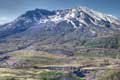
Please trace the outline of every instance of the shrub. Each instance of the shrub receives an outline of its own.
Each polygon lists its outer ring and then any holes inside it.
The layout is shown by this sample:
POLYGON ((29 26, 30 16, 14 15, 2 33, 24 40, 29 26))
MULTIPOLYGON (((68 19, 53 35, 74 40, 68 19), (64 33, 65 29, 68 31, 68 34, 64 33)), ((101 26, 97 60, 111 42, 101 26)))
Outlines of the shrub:
POLYGON ((120 80, 120 72, 116 71, 109 71, 105 74, 107 75, 101 76, 102 77, 98 80, 120 80))
POLYGON ((64 74, 63 72, 53 71, 49 71, 51 72, 44 72, 39 74, 38 77, 43 80, 56 80, 54 79, 58 76, 60 76, 64 74))

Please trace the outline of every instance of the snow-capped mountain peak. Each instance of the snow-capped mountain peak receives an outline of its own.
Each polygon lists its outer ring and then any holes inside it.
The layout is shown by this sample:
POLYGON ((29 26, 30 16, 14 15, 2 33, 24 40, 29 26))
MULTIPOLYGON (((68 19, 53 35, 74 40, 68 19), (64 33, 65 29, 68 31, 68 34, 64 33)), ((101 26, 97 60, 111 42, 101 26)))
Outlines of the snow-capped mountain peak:
POLYGON ((88 8, 84 7, 79 7, 81 8, 76 8, 61 10, 50 11, 42 9, 37 9, 29 11, 27 11, 27 12, 16 19, 15 20, 4 27, 1 28, 2 34, 0 36, 6 36, 24 31, 30 28, 31 27, 35 27, 33 26, 37 25, 41 26, 41 24, 46 25, 51 28, 52 26, 57 27, 61 22, 64 27, 69 26, 66 28, 71 28, 72 25, 72 29, 77 31, 77 30, 81 29, 81 31, 85 31, 84 30, 87 29, 86 31, 88 31, 88 30, 93 33, 95 33, 95 30, 93 30, 93 27, 106 27, 110 28, 109 27, 116 30, 120 30, 120 20, 113 16, 98 12, 88 8), (3 34, 4 31, 8 31, 8 33, 5 33, 3 34), (45 23, 49 23, 49 25, 47 24, 45 23))
POLYGON ((86 13, 92 17, 97 20, 101 20, 108 21, 111 23, 120 24, 117 17, 107 14, 96 11, 95 11, 92 9, 90 9, 86 7, 80 7, 80 11, 81 10, 86 13))
POLYGON ((101 13, 85 7, 79 7, 81 8, 76 8, 68 9, 60 11, 56 11, 56 14, 51 16, 48 16, 48 18, 42 18, 40 21, 40 23, 45 23, 49 21, 51 21, 57 23, 63 21, 67 20, 65 21, 70 22, 71 22, 71 19, 77 19, 77 20, 85 23, 86 21, 83 20, 88 17, 89 17, 89 19, 93 22, 97 24, 95 21, 100 21, 104 20, 102 21, 107 21, 111 23, 113 23, 119 25, 120 25, 120 21, 115 17, 110 15, 101 13), (92 21, 93 19, 94 21, 92 21))

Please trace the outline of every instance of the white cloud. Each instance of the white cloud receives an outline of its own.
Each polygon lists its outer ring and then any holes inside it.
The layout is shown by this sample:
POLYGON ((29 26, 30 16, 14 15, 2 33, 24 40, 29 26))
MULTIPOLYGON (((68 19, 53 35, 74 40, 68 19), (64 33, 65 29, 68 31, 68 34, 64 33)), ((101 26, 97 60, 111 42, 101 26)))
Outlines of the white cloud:
POLYGON ((4 24, 10 22, 12 19, 8 17, 0 17, 0 24, 4 24))

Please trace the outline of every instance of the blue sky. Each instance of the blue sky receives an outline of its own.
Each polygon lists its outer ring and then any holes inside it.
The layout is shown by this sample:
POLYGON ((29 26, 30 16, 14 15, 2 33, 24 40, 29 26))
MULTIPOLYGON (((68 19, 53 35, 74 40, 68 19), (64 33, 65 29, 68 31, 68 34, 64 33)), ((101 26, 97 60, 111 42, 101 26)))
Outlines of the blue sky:
POLYGON ((47 9, 50 10, 63 9, 68 8, 72 8, 77 7, 84 6, 94 9, 94 10, 106 13, 111 14, 115 16, 120 17, 120 0, 0 0, 0 24, 1 24, 11 21, 17 17, 25 12, 25 11, 30 10, 37 8, 47 9))

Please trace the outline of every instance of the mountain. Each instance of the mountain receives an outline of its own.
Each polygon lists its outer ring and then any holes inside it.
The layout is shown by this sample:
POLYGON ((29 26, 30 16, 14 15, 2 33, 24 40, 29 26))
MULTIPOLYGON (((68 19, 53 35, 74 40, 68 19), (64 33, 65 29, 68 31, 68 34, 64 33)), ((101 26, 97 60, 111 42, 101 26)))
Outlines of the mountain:
POLYGON ((81 8, 76 8, 61 10, 50 11, 43 9, 37 9, 29 11, 28 11, 24 14, 23 14, 13 21, 4 25, 0 26, 0 54, 3 55, 7 55, 7 53, 15 52, 17 51, 24 50, 28 50, 38 51, 36 52, 42 51, 55 54, 60 54, 64 55, 73 56, 76 54, 81 54, 83 53, 88 55, 89 54, 97 56, 110 56, 114 57, 118 56, 120 52, 119 47, 120 49, 120 35, 119 37, 120 31, 120 20, 114 16, 98 12, 88 8, 84 7, 79 7, 81 8))
MULTIPOLYGON (((115 27, 120 25, 120 21, 116 18, 113 16, 104 14, 97 12, 94 11, 85 7, 80 7, 82 8, 68 9, 64 10, 50 11, 45 10, 41 9, 37 9, 29 11, 28 11, 24 14, 22 15, 12 22, 7 24, 3 25, 1 29, 1 34, 0 37, 8 36, 6 35, 9 34, 9 35, 25 31, 27 29, 31 26, 33 26, 35 24, 41 25, 43 23, 48 24, 46 23, 56 24, 60 23, 65 21, 65 22, 69 23, 75 28, 81 28, 79 27, 84 26, 88 27, 92 25, 97 26, 105 26, 109 27, 113 25, 115 25, 115 27), (4 31, 8 31, 8 33, 4 34, 2 32, 6 32, 4 31), (10 34, 9 32, 10 30, 10 34)), ((118 28, 119 30, 119 27, 118 28)))
POLYGON ((22 15, 12 22, 1 26, 1 31, 0 35, 1 33, 0 37, 4 37, 17 33, 22 32, 26 30, 31 26, 37 23, 38 20, 40 20, 40 18, 45 17, 56 14, 53 12, 48 11, 46 10, 40 9, 36 9, 34 10, 28 11, 24 14, 22 15))

